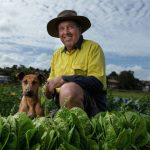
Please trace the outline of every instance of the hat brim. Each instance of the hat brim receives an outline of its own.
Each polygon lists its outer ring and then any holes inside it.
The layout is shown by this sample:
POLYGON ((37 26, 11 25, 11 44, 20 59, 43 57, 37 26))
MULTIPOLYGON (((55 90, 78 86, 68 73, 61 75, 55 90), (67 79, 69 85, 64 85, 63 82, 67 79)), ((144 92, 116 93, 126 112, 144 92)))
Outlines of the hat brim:
POLYGON ((55 37, 59 38, 57 37, 59 37, 58 30, 58 24, 63 21, 66 21, 70 20, 75 21, 81 26, 82 30, 81 32, 83 33, 84 32, 89 28, 90 28, 91 24, 90 20, 87 18, 83 16, 72 16, 68 17, 61 17, 55 18, 49 21, 47 25, 47 30, 50 36, 55 37))

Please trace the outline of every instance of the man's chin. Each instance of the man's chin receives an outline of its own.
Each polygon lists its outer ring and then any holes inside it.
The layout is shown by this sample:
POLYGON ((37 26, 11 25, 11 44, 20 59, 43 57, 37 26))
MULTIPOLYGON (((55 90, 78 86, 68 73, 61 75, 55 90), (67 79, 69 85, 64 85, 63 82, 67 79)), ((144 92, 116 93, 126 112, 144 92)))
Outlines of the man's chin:
POLYGON ((68 49, 72 49, 74 46, 71 44, 65 43, 65 47, 68 49))

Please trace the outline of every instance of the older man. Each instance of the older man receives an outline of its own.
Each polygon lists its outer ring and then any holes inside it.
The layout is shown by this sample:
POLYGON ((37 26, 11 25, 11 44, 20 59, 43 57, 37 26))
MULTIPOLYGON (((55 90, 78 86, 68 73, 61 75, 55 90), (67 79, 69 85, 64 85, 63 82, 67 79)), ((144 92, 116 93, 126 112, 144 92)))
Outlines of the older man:
POLYGON ((56 96, 57 101, 59 106, 66 106, 67 108, 78 107, 84 109, 87 113, 89 117, 93 116, 99 112, 106 110, 106 83, 105 64, 105 60, 104 55, 102 49, 99 44, 93 41, 84 39, 82 33, 89 29, 91 25, 90 20, 86 17, 82 16, 78 16, 74 10, 65 10, 60 12, 57 17, 49 21, 47 27, 48 32, 50 36, 55 37, 60 39, 64 45, 56 50, 53 55, 51 62, 51 71, 48 80, 46 94, 47 98, 52 98, 52 96, 56 96))

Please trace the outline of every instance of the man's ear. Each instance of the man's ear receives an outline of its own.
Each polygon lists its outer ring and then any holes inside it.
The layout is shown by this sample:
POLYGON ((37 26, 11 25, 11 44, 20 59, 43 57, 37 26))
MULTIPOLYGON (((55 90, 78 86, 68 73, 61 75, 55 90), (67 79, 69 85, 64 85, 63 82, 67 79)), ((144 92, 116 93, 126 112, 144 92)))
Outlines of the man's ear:
POLYGON ((25 74, 22 72, 18 73, 17 72, 16 77, 20 80, 22 80, 24 78, 25 74))

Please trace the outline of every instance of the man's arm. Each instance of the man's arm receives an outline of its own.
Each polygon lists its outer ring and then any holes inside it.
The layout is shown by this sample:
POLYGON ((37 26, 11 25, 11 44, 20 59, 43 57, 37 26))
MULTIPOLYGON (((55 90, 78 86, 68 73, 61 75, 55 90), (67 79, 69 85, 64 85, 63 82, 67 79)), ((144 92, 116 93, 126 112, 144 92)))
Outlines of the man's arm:
POLYGON ((71 76, 62 76, 63 80, 67 82, 74 82, 79 85, 84 89, 88 91, 89 91, 89 92, 94 94, 95 93, 100 93, 98 92, 102 91, 103 87, 103 85, 96 77, 92 76, 84 76, 75 75, 71 76))

